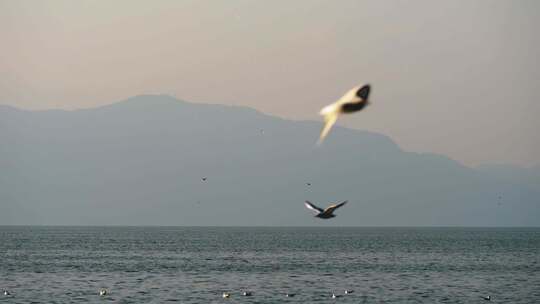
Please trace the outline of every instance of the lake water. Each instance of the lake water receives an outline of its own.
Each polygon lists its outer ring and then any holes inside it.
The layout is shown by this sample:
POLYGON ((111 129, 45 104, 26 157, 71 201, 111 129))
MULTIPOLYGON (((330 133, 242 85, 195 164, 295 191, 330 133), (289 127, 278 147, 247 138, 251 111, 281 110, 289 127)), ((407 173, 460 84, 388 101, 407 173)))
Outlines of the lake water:
POLYGON ((0 296, 1 303, 262 303, 484 303, 483 296, 490 295, 493 303, 540 303, 540 228, 311 228, 125 227, 0 227, 0 288, 12 292, 9 296, 0 296), (111 292, 103 298, 98 295, 99 288, 106 288, 111 292), (222 292, 231 292, 230 299, 222 299, 222 292), (248 290, 254 294, 244 298, 241 293, 248 290), (344 289, 352 289, 355 293, 344 295, 344 289), (295 293, 296 297, 286 298, 284 293, 295 293), (330 298, 333 292, 342 296, 336 299, 330 298))

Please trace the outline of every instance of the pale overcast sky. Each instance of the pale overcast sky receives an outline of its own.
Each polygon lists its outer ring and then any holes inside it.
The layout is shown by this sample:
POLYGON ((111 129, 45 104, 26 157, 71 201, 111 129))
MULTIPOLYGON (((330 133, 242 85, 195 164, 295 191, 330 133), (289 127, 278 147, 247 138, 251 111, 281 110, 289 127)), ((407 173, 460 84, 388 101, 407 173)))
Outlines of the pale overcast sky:
POLYGON ((188 101, 245 105, 267 113, 294 119, 319 119, 318 110, 358 83, 368 82, 373 85, 372 105, 364 112, 339 120, 341 125, 383 133, 394 139, 404 150, 441 153, 469 165, 488 163, 510 163, 528 166, 540 163, 540 67, 538 56, 540 52, 540 1, 332 1, 241 1, 0 1, 0 103, 27 109, 84 108, 111 103, 142 93, 166 93, 188 101))

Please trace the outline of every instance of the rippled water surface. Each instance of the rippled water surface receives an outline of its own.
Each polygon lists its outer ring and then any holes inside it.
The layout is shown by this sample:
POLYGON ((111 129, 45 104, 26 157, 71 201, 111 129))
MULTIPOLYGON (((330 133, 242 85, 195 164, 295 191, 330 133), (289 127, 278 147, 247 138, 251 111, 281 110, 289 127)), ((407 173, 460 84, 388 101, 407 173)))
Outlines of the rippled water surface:
POLYGON ((493 303, 540 303, 540 228, 256 228, 110 227, 0 227, 0 288, 12 292, 9 296, 0 296, 0 302, 7 303, 164 303, 169 302, 192 303, 484 303, 483 296, 491 295, 493 303), (98 295, 99 288, 106 288, 111 292, 103 298, 98 295), (242 297, 241 292, 247 290, 253 292, 253 297, 242 297), (230 299, 222 299, 222 292, 231 292, 230 299), (295 297, 285 299, 284 293, 296 293, 295 297), (352 289, 355 293, 344 295, 344 289, 352 289), (336 299, 331 298, 332 292, 341 295, 336 299))

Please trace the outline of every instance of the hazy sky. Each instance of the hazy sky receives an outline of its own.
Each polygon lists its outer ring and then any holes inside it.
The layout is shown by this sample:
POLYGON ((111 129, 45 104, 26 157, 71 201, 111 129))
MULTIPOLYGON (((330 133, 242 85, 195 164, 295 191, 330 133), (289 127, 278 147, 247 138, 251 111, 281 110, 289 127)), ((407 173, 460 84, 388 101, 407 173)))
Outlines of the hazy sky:
POLYGON ((405 150, 442 153, 470 165, 492 162, 531 165, 540 163, 540 67, 538 56, 540 52, 540 1, 314 1, 8 1, 0 0, 0 103, 30 109, 63 108, 71 109, 91 107, 115 102, 141 93, 166 93, 188 101, 245 105, 279 116, 296 119, 319 119, 318 110, 358 83, 368 82, 373 85, 372 106, 362 113, 348 117, 338 122, 346 126, 389 134, 405 150))

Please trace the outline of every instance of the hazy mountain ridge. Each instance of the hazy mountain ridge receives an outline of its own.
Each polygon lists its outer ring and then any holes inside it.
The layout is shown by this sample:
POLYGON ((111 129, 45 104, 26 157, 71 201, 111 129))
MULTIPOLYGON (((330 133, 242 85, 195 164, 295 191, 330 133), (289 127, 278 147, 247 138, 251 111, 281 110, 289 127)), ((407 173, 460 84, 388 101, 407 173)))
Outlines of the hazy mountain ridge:
POLYGON ((514 182, 527 185, 534 189, 540 189, 540 165, 529 167, 523 167, 514 165, 504 164, 485 164, 477 167, 476 169, 489 175, 500 180, 511 182, 514 182))
POLYGON ((538 188, 513 180, 500 180, 483 171, 466 167, 444 156, 427 153, 403 152, 389 137, 375 133, 341 128, 334 129, 322 147, 315 145, 321 126, 318 122, 284 120, 244 107, 187 103, 165 95, 142 95, 114 104, 97 108, 71 111, 25 111, 0 106, 0 200, 4 212, 0 213, 0 224, 232 225, 540 225, 538 188), (338 218, 323 223, 312 218, 301 202, 307 199, 324 206, 330 200, 349 200, 350 204, 337 212, 338 218), (497 196, 502 192, 505 198, 503 205, 497 205, 497 196), (206 183, 200 180, 203 176, 209 177, 206 183))

